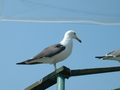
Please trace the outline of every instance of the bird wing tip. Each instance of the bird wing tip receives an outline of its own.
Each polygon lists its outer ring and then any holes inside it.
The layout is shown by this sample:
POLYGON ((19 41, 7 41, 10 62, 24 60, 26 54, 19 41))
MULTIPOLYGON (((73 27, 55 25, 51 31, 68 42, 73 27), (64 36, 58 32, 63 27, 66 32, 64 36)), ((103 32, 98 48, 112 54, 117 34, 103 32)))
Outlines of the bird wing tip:
POLYGON ((102 59, 106 56, 95 56, 95 58, 102 59))
POLYGON ((16 63, 17 65, 22 64, 27 64, 24 62, 19 62, 21 63, 16 63))

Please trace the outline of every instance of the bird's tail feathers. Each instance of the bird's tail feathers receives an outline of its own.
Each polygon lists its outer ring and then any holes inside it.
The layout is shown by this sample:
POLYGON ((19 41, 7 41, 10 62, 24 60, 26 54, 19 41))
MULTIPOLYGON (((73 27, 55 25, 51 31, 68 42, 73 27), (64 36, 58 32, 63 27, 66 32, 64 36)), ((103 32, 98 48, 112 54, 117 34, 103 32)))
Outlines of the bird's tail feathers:
POLYGON ((95 58, 103 59, 105 56, 96 56, 95 58))
POLYGON ((25 62, 21 62, 19 63, 15 63, 18 64, 27 64, 25 62))
POLYGON ((29 60, 18 63, 15 64, 20 65, 29 65, 38 64, 42 64, 44 62, 36 62, 38 61, 32 62, 32 60, 30 58, 29 60))

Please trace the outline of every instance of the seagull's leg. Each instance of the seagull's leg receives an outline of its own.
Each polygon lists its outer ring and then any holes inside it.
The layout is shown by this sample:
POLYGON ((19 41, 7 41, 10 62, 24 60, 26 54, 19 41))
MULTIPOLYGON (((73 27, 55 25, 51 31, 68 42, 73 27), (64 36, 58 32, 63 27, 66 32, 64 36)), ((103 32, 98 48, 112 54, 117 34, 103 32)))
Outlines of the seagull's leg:
POLYGON ((56 62, 54 65, 54 69, 57 70, 56 66, 56 62))

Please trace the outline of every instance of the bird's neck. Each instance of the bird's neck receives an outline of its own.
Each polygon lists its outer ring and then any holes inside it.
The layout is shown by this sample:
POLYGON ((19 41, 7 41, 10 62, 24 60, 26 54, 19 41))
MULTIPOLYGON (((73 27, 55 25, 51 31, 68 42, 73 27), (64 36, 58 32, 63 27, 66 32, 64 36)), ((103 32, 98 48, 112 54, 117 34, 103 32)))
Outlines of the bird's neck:
POLYGON ((68 37, 66 35, 60 43, 65 46, 68 46, 68 44, 71 48, 73 46, 73 42, 71 37, 68 37))

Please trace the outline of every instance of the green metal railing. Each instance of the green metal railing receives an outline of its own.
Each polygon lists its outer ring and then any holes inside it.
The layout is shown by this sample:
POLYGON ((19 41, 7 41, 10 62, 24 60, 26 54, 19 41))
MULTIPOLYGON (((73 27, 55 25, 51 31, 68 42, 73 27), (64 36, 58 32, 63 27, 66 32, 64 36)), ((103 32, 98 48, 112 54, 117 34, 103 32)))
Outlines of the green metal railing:
POLYGON ((69 79, 67 78, 74 76, 86 75, 93 74, 104 73, 111 72, 120 71, 120 66, 112 67, 95 68, 81 69, 75 70, 71 70, 68 68, 64 66, 51 73, 35 83, 31 85, 25 89, 23 90, 44 90, 57 83, 57 90, 65 90, 65 78, 69 79))

